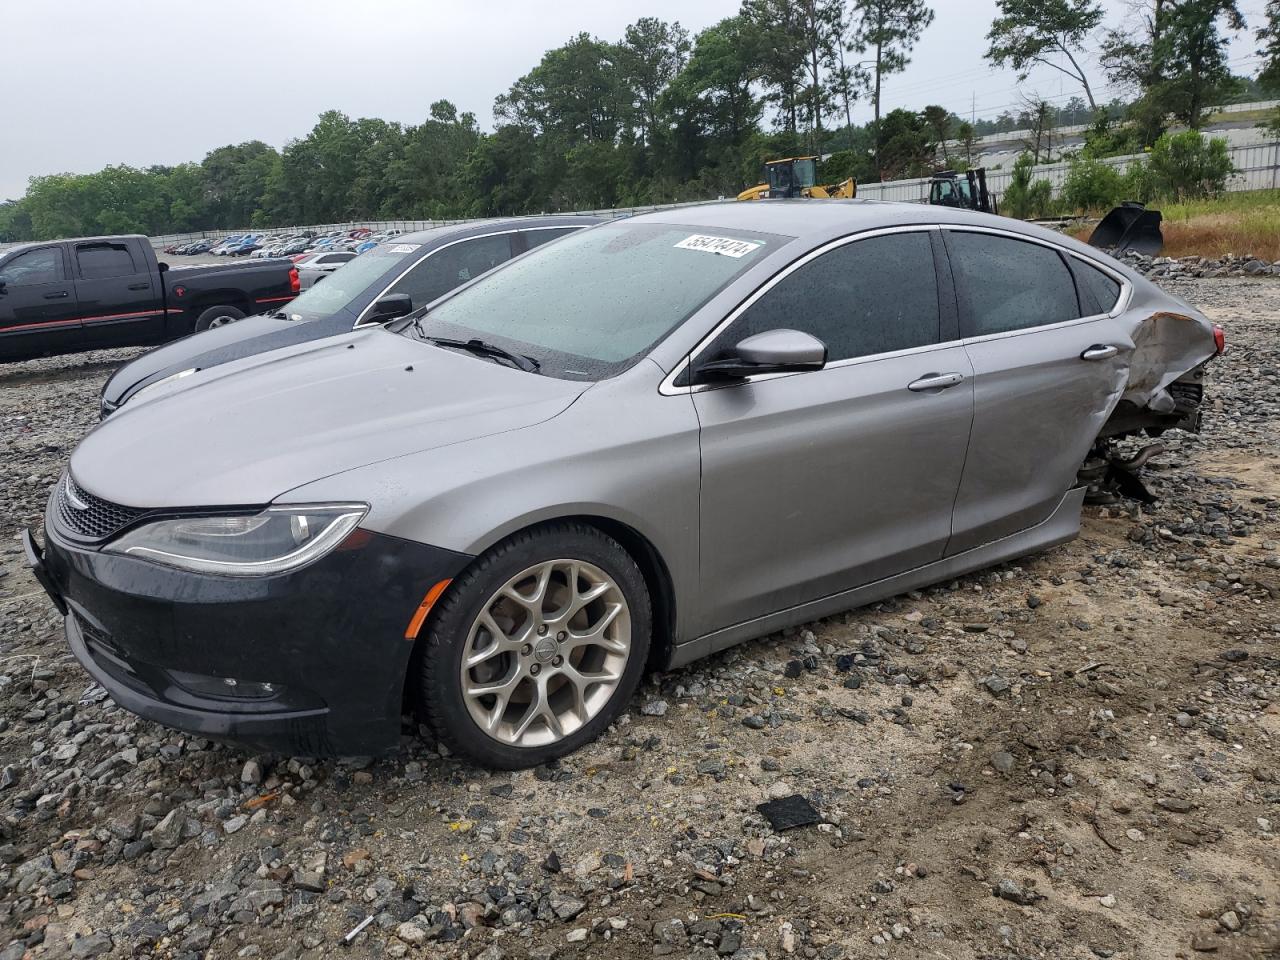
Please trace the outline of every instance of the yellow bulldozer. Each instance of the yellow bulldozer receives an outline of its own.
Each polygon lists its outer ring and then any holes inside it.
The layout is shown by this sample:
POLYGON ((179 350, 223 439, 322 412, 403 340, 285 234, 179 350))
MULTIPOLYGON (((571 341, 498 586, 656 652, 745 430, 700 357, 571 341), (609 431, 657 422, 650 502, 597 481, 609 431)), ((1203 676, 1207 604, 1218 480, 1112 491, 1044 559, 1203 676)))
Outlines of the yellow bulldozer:
POLYGON ((763 182, 738 194, 737 200, 751 200, 785 198, 810 198, 819 199, 856 198, 857 186, 853 177, 836 184, 822 185, 817 183, 817 156, 806 156, 767 161, 764 166, 763 182))

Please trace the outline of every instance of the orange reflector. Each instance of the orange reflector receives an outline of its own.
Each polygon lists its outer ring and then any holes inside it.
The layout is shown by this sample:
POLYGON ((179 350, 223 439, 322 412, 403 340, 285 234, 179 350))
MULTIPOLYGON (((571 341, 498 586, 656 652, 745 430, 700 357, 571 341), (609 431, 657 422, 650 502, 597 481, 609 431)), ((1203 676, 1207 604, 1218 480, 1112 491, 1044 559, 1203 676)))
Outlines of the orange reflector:
POLYGON ((430 588, 408 624, 405 634, 405 639, 416 640, 423 624, 433 606, 451 582, 451 579, 445 579, 438 582, 430 588))

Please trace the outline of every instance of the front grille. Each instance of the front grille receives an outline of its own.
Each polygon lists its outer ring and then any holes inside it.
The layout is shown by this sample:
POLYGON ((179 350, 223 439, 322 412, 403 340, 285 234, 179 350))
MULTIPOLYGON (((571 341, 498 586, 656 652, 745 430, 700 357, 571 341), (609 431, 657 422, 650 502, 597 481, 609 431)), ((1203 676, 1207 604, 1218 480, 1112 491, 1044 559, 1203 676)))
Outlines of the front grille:
POLYGON ((146 515, 149 511, 144 509, 118 505, 91 494, 79 487, 68 473, 58 485, 55 495, 55 512, 62 530, 81 540, 97 542, 104 540, 146 515))

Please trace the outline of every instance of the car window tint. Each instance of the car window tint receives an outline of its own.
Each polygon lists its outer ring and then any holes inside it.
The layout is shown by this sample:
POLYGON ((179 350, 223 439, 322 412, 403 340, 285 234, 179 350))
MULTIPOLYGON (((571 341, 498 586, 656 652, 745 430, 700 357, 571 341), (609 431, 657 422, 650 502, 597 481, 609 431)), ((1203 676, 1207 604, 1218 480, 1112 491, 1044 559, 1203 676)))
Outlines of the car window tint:
POLYGON ((460 241, 441 249, 427 258, 394 285, 391 292, 408 294, 415 307, 426 304, 511 258, 510 233, 460 241))
POLYGON ((1030 328, 1077 318, 1081 315, 1073 279, 1060 255, 1050 247, 993 234, 949 231, 947 241, 962 310, 962 335, 979 336, 1030 328))
POLYGON ((775 329, 795 329, 812 334, 828 346, 828 362, 912 348, 938 342, 940 321, 936 277, 929 234, 922 231, 879 236, 846 244, 820 256, 792 272, 764 294, 717 338, 706 358, 718 357, 744 338, 775 329))
POLYGON ((62 256, 59 248, 42 248, 20 254, 0 268, 0 280, 7 285, 18 286, 57 282, 64 280, 62 256))
POLYGON ((95 244, 91 245, 76 245, 75 252, 79 274, 82 279, 105 279, 136 274, 136 270, 128 247, 123 244, 95 244))
POLYGON ((1082 287, 1082 294, 1087 294, 1094 302, 1097 311, 1089 308, 1089 312, 1108 313, 1115 307, 1121 292, 1121 284, 1109 275, 1077 258, 1074 263, 1075 274, 1082 287))
POLYGON ((554 240, 583 228, 579 227, 569 227, 560 229, 542 229, 523 231, 528 250, 554 240))

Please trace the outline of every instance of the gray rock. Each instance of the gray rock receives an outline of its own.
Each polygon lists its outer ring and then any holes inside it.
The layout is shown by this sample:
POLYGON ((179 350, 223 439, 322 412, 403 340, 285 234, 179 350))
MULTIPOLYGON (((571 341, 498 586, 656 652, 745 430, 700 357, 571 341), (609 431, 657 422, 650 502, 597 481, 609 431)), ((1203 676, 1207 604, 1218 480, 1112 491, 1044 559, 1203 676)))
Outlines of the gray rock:
POLYGON ((90 958, 100 956, 110 951, 113 946, 113 941, 107 933, 99 931, 75 939, 71 947, 71 954, 73 958, 90 958))
POLYGON ((263 778, 263 771, 260 762, 255 758, 247 761, 243 766, 240 777, 241 782, 248 785, 257 785, 261 783, 263 778))
POLYGON ((155 848, 164 850, 176 848, 182 841, 185 823, 180 810, 175 807, 151 830, 150 841, 155 848))
POLYGON ((641 709, 641 713, 646 716, 661 717, 668 713, 669 705, 665 700, 658 699, 646 702, 641 709))
POLYGON ((1015 757, 1010 753, 1006 751, 998 751, 992 754, 991 761, 993 767, 999 772, 1003 774, 1008 774, 1014 769, 1015 763, 1015 757))

